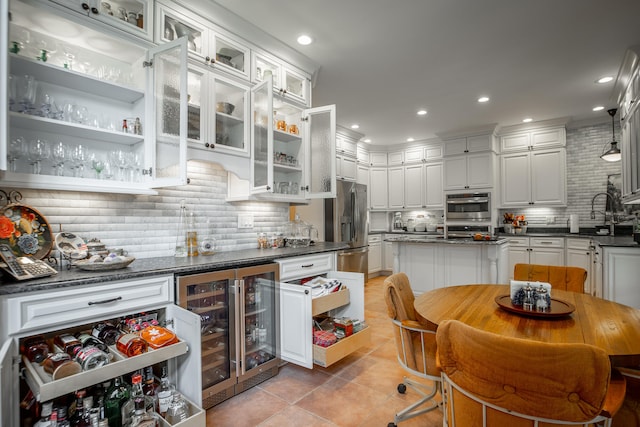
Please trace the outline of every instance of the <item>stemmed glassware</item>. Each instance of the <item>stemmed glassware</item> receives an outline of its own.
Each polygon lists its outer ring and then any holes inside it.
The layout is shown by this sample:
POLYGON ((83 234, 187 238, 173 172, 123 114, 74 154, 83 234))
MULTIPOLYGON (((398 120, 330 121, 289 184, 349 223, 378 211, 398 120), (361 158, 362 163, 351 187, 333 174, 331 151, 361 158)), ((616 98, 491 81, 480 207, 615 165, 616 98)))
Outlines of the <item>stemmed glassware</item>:
POLYGON ((51 149, 49 143, 45 140, 41 139, 31 140, 29 147, 28 156, 32 166, 32 173, 37 174, 41 174, 41 162, 44 160, 48 160, 51 156, 51 149))
POLYGON ((7 158, 9 162, 9 170, 12 172, 16 172, 17 168, 17 160, 23 158, 28 155, 27 143, 23 137, 20 136, 10 140, 7 158))
POLYGON ((111 161, 114 165, 118 167, 118 174, 116 178, 117 180, 122 181, 128 180, 126 176, 125 171, 129 166, 130 164, 127 151, 121 150, 115 150, 111 152, 111 161))
POLYGON ((75 146, 72 152, 71 156, 74 166, 74 177, 84 177, 84 166, 87 159, 87 150, 82 144, 75 146))
POLYGON ((94 153, 91 156, 91 161, 92 169, 95 171, 96 175, 96 179, 102 179, 101 173, 102 173, 106 166, 106 160, 102 159, 98 154, 94 153))
POLYGON ((36 94, 37 82, 32 75, 26 75, 18 77, 16 89, 17 91, 17 97, 19 104, 19 112, 26 113, 31 113, 34 108, 36 94))
POLYGON ((64 176, 64 165, 65 161, 69 161, 71 156, 70 150, 68 146, 62 142, 59 142, 53 147, 52 152, 53 166, 56 176, 64 176))

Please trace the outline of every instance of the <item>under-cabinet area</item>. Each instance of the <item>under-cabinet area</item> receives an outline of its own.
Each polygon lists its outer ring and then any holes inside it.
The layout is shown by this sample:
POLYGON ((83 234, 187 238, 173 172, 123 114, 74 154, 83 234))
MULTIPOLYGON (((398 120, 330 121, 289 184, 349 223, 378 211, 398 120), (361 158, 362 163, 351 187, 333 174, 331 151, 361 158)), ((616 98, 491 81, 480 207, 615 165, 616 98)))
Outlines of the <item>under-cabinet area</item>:
POLYGON ((279 294, 280 312, 280 346, 282 359, 312 369, 314 364, 325 367, 332 365, 370 342, 371 332, 364 321, 364 274, 335 271, 335 253, 330 253, 276 260, 280 265, 280 290, 279 294))
MULTIPOLYGON (((124 398, 109 400, 108 393, 113 387, 128 387, 137 373, 143 374, 148 386, 162 382, 173 385, 176 391, 169 397, 177 403, 173 409, 167 409, 167 400, 147 398, 147 406, 160 425, 204 426, 205 415, 200 403, 199 382, 194 380, 200 370, 199 317, 173 304, 173 275, 165 275, 132 280, 112 281, 91 285, 12 295, 2 296, 2 344, 1 357, 2 388, 0 396, 2 426, 32 425, 38 419, 36 409, 46 407, 50 403, 62 417, 96 416, 106 418, 115 425, 133 414, 124 398), (83 400, 93 395, 92 407, 77 410, 73 402, 83 400)), ((133 383, 128 396, 136 396, 133 383)))

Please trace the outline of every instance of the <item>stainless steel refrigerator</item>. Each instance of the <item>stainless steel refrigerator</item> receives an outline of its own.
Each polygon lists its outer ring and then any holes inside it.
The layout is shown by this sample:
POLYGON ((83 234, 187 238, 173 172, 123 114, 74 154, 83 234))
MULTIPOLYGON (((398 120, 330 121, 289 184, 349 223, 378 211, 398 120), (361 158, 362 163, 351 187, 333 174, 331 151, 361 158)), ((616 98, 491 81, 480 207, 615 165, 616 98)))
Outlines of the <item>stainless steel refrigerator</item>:
POLYGON ((347 242, 350 247, 337 253, 338 262, 337 271, 359 272, 364 273, 366 278, 368 271, 368 231, 369 223, 367 205, 367 186, 353 182, 337 181, 337 197, 333 199, 325 199, 324 216, 325 242, 347 242))

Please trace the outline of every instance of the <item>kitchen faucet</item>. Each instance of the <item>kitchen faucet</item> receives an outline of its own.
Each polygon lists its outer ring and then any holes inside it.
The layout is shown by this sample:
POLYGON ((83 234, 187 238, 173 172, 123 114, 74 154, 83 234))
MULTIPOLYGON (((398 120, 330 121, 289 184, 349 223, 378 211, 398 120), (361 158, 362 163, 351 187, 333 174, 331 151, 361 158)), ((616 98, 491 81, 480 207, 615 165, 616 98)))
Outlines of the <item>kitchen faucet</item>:
MULTIPOLYGON (((607 196, 611 201, 611 206, 612 212, 611 210, 610 227, 610 235, 612 236, 614 235, 615 215, 616 211, 615 210, 615 201, 613 197, 610 193, 606 192, 600 192, 596 193, 592 199, 591 206, 590 218, 595 220, 596 216, 596 212, 594 209, 594 203, 597 197, 601 195, 607 196)), ((607 213, 605 212, 597 211, 604 214, 604 219, 605 225, 607 220, 607 213)))

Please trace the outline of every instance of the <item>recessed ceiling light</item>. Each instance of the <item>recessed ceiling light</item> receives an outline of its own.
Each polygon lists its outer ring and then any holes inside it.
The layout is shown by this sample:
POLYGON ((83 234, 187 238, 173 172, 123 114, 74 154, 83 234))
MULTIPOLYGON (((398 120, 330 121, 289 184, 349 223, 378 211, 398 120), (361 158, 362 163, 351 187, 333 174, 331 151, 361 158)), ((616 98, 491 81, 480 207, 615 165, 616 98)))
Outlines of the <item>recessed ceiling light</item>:
POLYGON ((407 142, 413 142, 414 140, 414 138, 410 137, 408 139, 407 137, 407 142))
POLYGON ((303 34, 304 35, 300 35, 297 39, 297 42, 302 45, 308 45, 312 43, 313 41, 311 37, 303 34))
POLYGON ((601 84, 611 82, 613 79, 613 77, 609 76, 606 76, 599 78, 596 82, 601 84))
POLYGON ((479 103, 485 103, 489 101, 490 99, 489 97, 483 96, 484 97, 480 97, 478 100, 479 103))
POLYGON ((368 139, 364 139, 365 144, 366 143, 370 143, 371 141, 371 139, 367 138, 368 139))
POLYGON ((417 115, 425 115, 427 114, 427 110, 422 109, 422 110, 417 111, 417 115))
POLYGON ((532 118, 525 118, 522 120, 524 123, 528 123, 532 121, 532 118))
POLYGON ((353 129, 359 129, 360 126, 357 124, 352 124, 351 127, 353 129))
POLYGON ((595 111, 595 112, 604 110, 604 106, 596 106, 595 108, 594 106, 592 110, 595 111))

